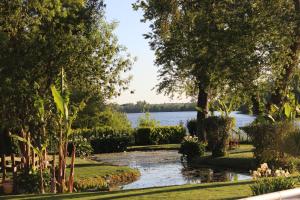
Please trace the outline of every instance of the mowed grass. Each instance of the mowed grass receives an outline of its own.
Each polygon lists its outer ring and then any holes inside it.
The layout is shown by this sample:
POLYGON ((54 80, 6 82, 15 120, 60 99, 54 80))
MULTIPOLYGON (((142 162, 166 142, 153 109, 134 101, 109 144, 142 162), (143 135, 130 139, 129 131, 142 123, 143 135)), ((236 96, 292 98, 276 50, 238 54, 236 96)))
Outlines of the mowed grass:
POLYGON ((251 195, 250 185, 253 181, 245 181, 241 182, 214 183, 204 184, 186 185, 178 186, 164 187, 123 191, 105 192, 79 193, 58 195, 48 194, 50 195, 25 195, 0 197, 0 199, 15 200, 35 199, 54 200, 78 199, 85 200, 92 200, 101 199, 106 200, 113 199, 148 200, 162 199, 175 200, 181 200, 185 199, 194 200, 225 200, 243 198, 251 195))
POLYGON ((146 151, 163 150, 179 150, 180 146, 180 144, 163 144, 161 145, 153 145, 137 146, 131 146, 126 149, 129 151, 146 151))
MULTIPOLYGON (((125 173, 138 173, 138 170, 125 166, 116 166, 91 160, 89 159, 83 159, 77 158, 75 162, 75 179, 87 178, 106 177, 106 176, 119 175, 125 173)), ((69 173, 69 169, 67 169, 67 173, 69 173)), ((68 158, 68 163, 70 163, 70 161, 68 158)))
POLYGON ((227 155, 223 157, 214 158, 209 154, 204 155, 206 156, 199 157, 193 160, 193 165, 197 166, 198 165, 211 165, 211 166, 227 168, 241 170, 248 170, 256 168, 255 161, 253 154, 253 146, 251 145, 240 145, 240 147, 234 150, 229 151, 227 155))

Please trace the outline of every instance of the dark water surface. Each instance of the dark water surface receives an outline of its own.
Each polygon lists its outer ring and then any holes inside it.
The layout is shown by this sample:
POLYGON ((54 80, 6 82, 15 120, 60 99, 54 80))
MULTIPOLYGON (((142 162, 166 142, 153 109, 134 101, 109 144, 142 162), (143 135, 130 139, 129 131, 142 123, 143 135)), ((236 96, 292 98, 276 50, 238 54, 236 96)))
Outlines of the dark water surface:
POLYGON ((121 186, 121 189, 128 189, 143 188, 175 185, 192 184, 210 182, 230 181, 245 180, 251 179, 249 173, 238 172, 229 170, 219 169, 214 169, 209 167, 191 168, 184 166, 186 164, 182 164, 180 160, 180 154, 177 153, 177 151, 158 151, 142 152, 129 152, 105 154, 97 155, 96 159, 103 162, 107 162, 118 165, 126 165, 139 170, 142 176, 136 181, 127 185, 121 186))

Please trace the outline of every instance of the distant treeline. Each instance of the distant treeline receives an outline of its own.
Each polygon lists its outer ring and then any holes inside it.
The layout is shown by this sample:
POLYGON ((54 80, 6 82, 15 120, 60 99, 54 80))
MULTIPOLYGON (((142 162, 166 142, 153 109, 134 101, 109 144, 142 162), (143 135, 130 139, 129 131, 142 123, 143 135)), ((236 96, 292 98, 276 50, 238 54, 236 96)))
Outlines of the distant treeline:
POLYGON ((130 113, 150 112, 169 112, 188 111, 196 111, 195 106, 196 108, 196 103, 172 103, 154 104, 150 104, 144 101, 139 101, 135 104, 131 103, 119 105, 118 108, 118 110, 123 112, 130 113))

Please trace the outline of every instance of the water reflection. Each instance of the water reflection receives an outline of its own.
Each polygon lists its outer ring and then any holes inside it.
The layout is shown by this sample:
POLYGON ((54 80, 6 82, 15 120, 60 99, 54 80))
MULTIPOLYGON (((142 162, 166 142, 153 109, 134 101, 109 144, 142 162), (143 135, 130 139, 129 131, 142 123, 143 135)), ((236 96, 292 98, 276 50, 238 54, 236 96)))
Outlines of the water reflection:
POLYGON ((247 180, 251 178, 248 173, 243 173, 235 172, 228 170, 214 169, 207 167, 193 168, 189 167, 185 167, 179 162, 174 162, 172 163, 165 163, 161 164, 157 163, 135 165, 135 168, 139 169, 141 173, 140 179, 130 184, 122 186, 122 189, 126 189, 145 188, 150 187, 169 186, 173 185, 194 184, 214 182, 234 181, 241 180, 247 180))
POLYGON ((183 168, 182 171, 183 176, 188 183, 202 183, 219 182, 234 181, 243 180, 247 180, 251 178, 247 173, 228 171, 230 170, 214 169, 207 167, 201 167, 199 168, 183 168))
POLYGON ((188 166, 186 162, 181 163, 181 155, 176 151, 152 151, 148 152, 129 152, 105 154, 96 155, 95 159, 105 163, 109 163, 117 165, 126 165, 139 170, 141 174, 139 180, 121 187, 121 189, 129 189, 142 188, 166 186, 176 185, 191 184, 210 182, 231 181, 252 179, 248 173, 241 173, 239 172, 202 166, 195 168, 188 166))

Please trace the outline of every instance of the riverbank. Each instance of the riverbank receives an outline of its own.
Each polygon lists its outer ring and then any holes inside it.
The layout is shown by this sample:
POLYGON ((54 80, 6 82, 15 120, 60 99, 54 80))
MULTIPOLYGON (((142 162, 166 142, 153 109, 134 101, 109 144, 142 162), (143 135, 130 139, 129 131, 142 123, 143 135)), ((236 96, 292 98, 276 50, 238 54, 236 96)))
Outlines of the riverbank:
POLYGON ((0 199, 15 200, 35 199, 52 200, 75 199, 85 200, 100 199, 124 199, 137 200, 142 198, 144 200, 161 199, 180 200, 184 199, 195 200, 211 200, 232 199, 236 199, 251 196, 251 191, 250 186, 253 181, 243 181, 241 182, 230 182, 214 183, 202 184, 186 185, 166 187, 161 187, 144 189, 128 190, 123 191, 103 192, 80 193, 57 195, 50 194, 46 195, 25 195, 0 197, 0 199))

